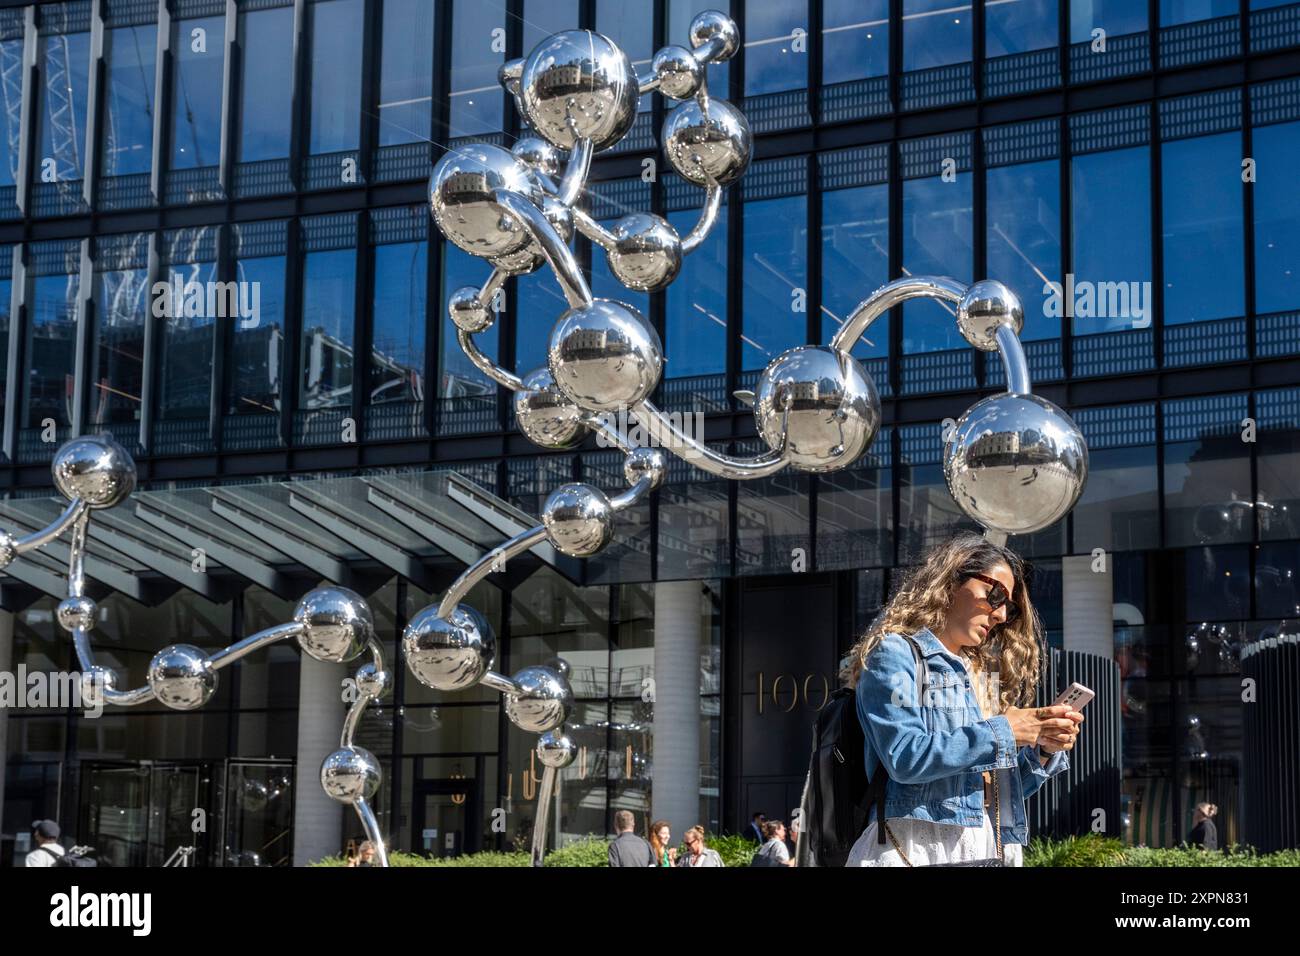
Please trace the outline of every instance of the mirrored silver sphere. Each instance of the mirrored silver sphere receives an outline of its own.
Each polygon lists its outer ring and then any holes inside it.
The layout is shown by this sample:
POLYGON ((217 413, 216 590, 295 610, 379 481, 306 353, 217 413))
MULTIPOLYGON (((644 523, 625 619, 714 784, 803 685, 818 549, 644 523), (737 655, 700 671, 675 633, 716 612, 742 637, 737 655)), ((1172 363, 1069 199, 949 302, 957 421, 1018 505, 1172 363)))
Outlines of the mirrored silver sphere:
POLYGON ((683 254, 681 241, 675 228, 660 216, 648 213, 633 213, 618 220, 611 230, 614 240, 614 247, 608 251, 608 261, 611 271, 621 284, 631 289, 646 292, 660 291, 675 279, 681 267, 683 254))
POLYGON ((146 673, 146 680, 158 700, 167 707, 179 710, 192 710, 207 704, 217 689, 218 673, 213 667, 207 654, 199 648, 184 644, 173 644, 157 652, 151 660, 146 673))
POLYGON ((505 190, 526 198, 540 208, 543 196, 541 186, 525 163, 505 149, 488 144, 475 143, 449 150, 437 163, 430 178, 429 199, 432 215, 441 232, 460 248, 477 256, 491 259, 516 253, 531 244, 531 234, 518 220, 494 200, 495 190, 505 190))
POLYGON ((666 474, 667 458, 661 449, 647 447, 639 447, 632 450, 625 459, 623 469, 625 478, 629 485, 633 485, 643 477, 649 476, 652 488, 660 488, 666 474))
POLYGON ((524 388, 514 393, 513 399, 516 422, 521 433, 535 444, 544 448, 561 449, 570 447, 582 441, 588 430, 583 423, 584 413, 560 392, 548 368, 542 367, 531 372, 523 378, 524 388))
POLYGON ((544 504, 541 517, 551 543, 564 554, 574 557, 586 557, 596 554, 612 540, 614 511, 606 494, 595 486, 584 483, 566 483, 551 493, 544 504))
POLYGON ((1005 324, 1018 334, 1023 326, 1023 309, 1017 296, 1004 284, 995 280, 982 280, 973 284, 959 302, 956 317, 958 327, 965 339, 975 348, 985 351, 997 351, 996 330, 1005 324))
POLYGON ((607 299, 596 299, 590 308, 572 308, 559 318, 552 330, 548 348, 547 363, 555 383, 569 399, 586 411, 614 411, 623 406, 632 406, 648 397, 657 386, 663 367, 662 348, 657 332, 633 307, 607 299))
POLYGON ((105 667, 98 665, 94 665, 81 673, 81 689, 82 707, 91 709, 103 707, 107 703, 105 692, 115 690, 117 686, 117 680, 115 672, 105 667))
POLYGON ((793 466, 801 471, 826 472, 846 467, 867 451, 878 431, 881 419, 880 401, 872 378, 853 357, 837 348, 818 346, 802 346, 786 351, 771 361, 760 376, 755 388, 754 414, 761 435, 772 449, 780 448, 783 434, 788 434, 787 452, 793 466))
POLYGON ((321 765, 320 778, 322 788, 330 798, 345 804, 353 804, 359 799, 370 799, 378 790, 382 780, 382 769, 377 759, 369 751, 357 746, 342 748, 328 755, 321 765))
POLYGON ((521 691, 517 694, 506 694, 504 705, 508 719, 517 727, 525 731, 542 734, 560 727, 568 720, 573 708, 573 693, 567 680, 553 669, 541 666, 530 666, 522 669, 513 676, 512 680, 521 691))
POLYGON ((373 616, 364 599, 351 590, 336 586, 327 586, 312 590, 302 598, 294 612, 294 620, 304 627, 297 640, 303 650, 317 660, 325 662, 350 662, 360 655, 374 636, 373 616))
POLYGON ((472 334, 485 331, 491 327, 494 321, 494 315, 479 298, 479 290, 473 287, 461 287, 452 292, 448 301, 448 311, 450 319, 456 327, 472 334))
POLYGON ((558 769, 562 769, 572 764, 578 755, 578 747, 570 737, 558 728, 542 734, 537 743, 536 750, 539 760, 544 766, 558 769))
POLYGON ((521 160, 532 169, 554 179, 560 175, 563 167, 563 159, 560 150, 540 137, 534 136, 526 136, 519 139, 511 149, 512 154, 521 160))
POLYGON ((78 497, 94 509, 116 506, 131 494, 136 485, 136 468, 131 456, 108 435, 87 435, 67 441, 57 450, 51 466, 54 484, 63 495, 70 499, 78 497))
POLYGON ((740 46, 739 30, 735 22, 727 15, 716 10, 706 10, 697 15, 692 21, 689 28, 689 38, 693 47, 698 48, 718 36, 724 39, 725 45, 718 59, 719 61, 731 58, 740 46))
POLYGON ((684 178, 698 186, 728 185, 738 180, 748 167, 752 154, 752 137, 746 117, 730 104, 720 99, 709 98, 707 114, 696 99, 688 100, 674 107, 665 120, 661 139, 665 155, 673 169, 684 178))
POLYGON ((473 687, 492 666, 495 655, 495 639, 489 624, 477 610, 466 604, 457 604, 447 620, 439 618, 436 604, 424 608, 413 617, 403 630, 403 650, 409 668, 421 683, 436 690, 454 691, 473 687))
POLYGON ((521 80, 523 111, 528 122, 539 135, 558 148, 571 149, 578 139, 591 139, 597 152, 613 145, 629 132, 635 120, 640 93, 635 69, 626 54, 607 37, 589 30, 571 30, 554 34, 537 45, 526 59, 521 80))
POLYGON ((1046 528, 1064 516, 1077 501, 1087 477, 1088 451, 1078 427, 1063 410, 1039 396, 1003 394, 981 400, 960 417, 944 450, 944 473, 950 494, 967 515, 986 528, 1011 534, 1024 534, 1046 528))
POLYGON ((688 49, 675 45, 670 45, 658 50, 652 61, 652 69, 659 82, 659 88, 666 96, 677 99, 687 99, 695 95, 704 84, 705 68, 688 49))
POLYGON ((0 530, 0 569, 7 567, 18 556, 16 540, 11 534, 4 530, 0 530))
POLYGON ((59 603, 56 609, 56 618, 63 629, 70 632, 79 629, 86 631, 93 630, 95 623, 96 604, 91 598, 84 596, 68 597, 59 603))
POLYGON ((377 668, 373 662, 369 662, 359 667, 355 676, 356 685, 361 694, 377 699, 381 698, 392 688, 392 681, 391 676, 387 671, 377 668))

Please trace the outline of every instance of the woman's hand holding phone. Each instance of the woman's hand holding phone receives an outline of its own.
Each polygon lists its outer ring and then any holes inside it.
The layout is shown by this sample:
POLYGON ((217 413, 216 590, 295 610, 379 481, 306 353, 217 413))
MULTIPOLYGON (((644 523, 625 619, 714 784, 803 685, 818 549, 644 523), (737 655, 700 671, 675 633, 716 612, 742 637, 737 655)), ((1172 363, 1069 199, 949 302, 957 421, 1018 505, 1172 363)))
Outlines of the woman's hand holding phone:
MULTIPOLYGON (((1003 715, 1009 721, 1017 746, 1034 746, 1049 735, 1068 735, 1076 728, 1076 722, 1068 717, 1072 712, 1068 705, 1058 704, 1046 707, 1030 708, 1009 707, 1003 715)), ((1081 720, 1082 714, 1073 713, 1081 720)))

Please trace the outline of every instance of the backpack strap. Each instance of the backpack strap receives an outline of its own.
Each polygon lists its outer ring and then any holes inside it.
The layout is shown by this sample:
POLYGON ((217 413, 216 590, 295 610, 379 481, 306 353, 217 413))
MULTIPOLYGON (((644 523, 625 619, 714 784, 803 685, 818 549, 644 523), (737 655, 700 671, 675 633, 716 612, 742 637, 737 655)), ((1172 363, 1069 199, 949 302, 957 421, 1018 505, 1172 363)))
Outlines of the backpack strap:
POLYGON ((65 854, 59 854, 50 849, 48 845, 42 845, 36 849, 42 850, 55 860, 62 860, 65 854))
MULTIPOLYGON (((877 842, 882 845, 886 843, 885 816, 886 793, 889 777, 882 758, 875 775, 869 783, 866 803, 869 807, 874 802, 876 808, 877 842)), ((924 703, 928 688, 928 670, 925 666, 919 645, 911 635, 904 635, 915 659, 917 679, 920 689, 919 700, 924 703)))

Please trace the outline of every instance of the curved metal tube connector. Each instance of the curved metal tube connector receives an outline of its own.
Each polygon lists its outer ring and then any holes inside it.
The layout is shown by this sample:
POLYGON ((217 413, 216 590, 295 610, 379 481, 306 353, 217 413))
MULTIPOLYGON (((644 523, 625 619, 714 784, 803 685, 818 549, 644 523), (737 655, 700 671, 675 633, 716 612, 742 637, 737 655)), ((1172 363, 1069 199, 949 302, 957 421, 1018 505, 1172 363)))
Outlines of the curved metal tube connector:
POLYGON ((1033 393, 1024 347, 1014 329, 1006 325, 1000 325, 994 333, 1003 364, 1008 392, 1017 395, 1025 395, 1033 393))
POLYGON ((45 528, 15 539, 13 543, 15 554, 21 554, 43 546, 55 540, 82 516, 89 513, 89 506, 81 498, 74 498, 56 520, 45 528))
POLYGON ((642 95, 657 90, 660 85, 660 77, 652 70, 644 74, 638 74, 637 79, 639 91, 642 95))
POLYGON ((472 333, 462 329, 457 329, 457 340, 462 350, 471 363, 488 377, 499 384, 512 391, 522 391, 525 387, 523 381, 517 376, 510 372, 500 368, 478 349, 474 342, 472 333))
POLYGON ((471 589, 497 567, 542 542, 546 539, 546 529, 542 524, 517 535, 481 557, 455 580, 440 602, 437 613, 440 618, 447 620, 461 600, 471 589))
POLYGON ((711 232, 717 220, 721 205, 723 190, 719 185, 711 185, 707 188, 705 201, 699 220, 688 234, 682 238, 682 254, 689 254, 699 247, 711 232))
POLYGON ((579 138, 571 152, 556 194, 559 201, 568 207, 573 207, 588 177, 594 150, 592 140, 588 138, 579 138))
POLYGON ((285 639, 298 637, 303 631, 302 625, 297 622, 291 622, 263 630, 209 655, 209 662, 214 669, 223 668, 265 647, 285 639))
POLYGON ((831 346, 849 353, 859 339, 876 319, 890 309, 910 299, 926 297, 958 303, 965 294, 968 287, 948 277, 904 277, 887 283, 876 290, 866 299, 858 305, 832 338, 831 346))
POLYGON ((531 866, 542 867, 546 847, 549 818, 558 782, 558 771, 555 767, 545 766, 536 799, 537 803, 531 846, 531 866))
POLYGON ((654 480, 649 475, 640 477, 631 487, 609 499, 611 508, 615 511, 621 511, 635 504, 646 496, 654 487, 654 480))
POLYGON ((480 680, 480 684, 496 691, 501 694, 514 695, 521 692, 521 688, 509 677, 493 671, 488 671, 480 680))
POLYGON ((615 247, 615 239, 612 233, 601 224, 592 218, 589 213, 577 207, 573 207, 571 211, 575 225, 579 232, 608 252, 615 247))
POLYGON ((508 190, 496 190, 493 194, 494 200, 522 222, 530 233, 553 270, 568 303, 571 308, 590 308, 594 298, 572 252, 559 234, 539 208, 526 198, 508 190))
POLYGON ((379 867, 386 867, 390 866, 386 846, 376 817, 367 800, 363 797, 359 797, 353 805, 367 838, 375 849, 379 867))
POLYGON ((770 476, 783 468, 788 462, 784 440, 780 449, 775 449, 747 458, 740 458, 719 453, 701 444, 675 426, 667 416, 647 400, 632 407, 630 411, 651 437, 656 446, 668 448, 679 457, 703 471, 728 479, 747 480, 770 476))

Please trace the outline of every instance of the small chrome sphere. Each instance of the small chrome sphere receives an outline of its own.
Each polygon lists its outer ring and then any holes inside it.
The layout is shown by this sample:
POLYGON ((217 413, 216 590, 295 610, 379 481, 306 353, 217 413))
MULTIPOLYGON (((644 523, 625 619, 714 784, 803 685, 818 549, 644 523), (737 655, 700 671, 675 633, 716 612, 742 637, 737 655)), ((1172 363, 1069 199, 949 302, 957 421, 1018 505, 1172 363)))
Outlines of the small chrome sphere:
POLYGON ((320 780, 322 788, 330 798, 345 804, 354 804, 360 799, 369 799, 377 792, 382 780, 382 769, 375 756, 363 748, 354 745, 337 750, 327 756, 321 765, 320 780))
POLYGON ((659 82, 659 88, 666 96, 677 99, 687 99, 695 95, 704 84, 705 68, 690 51, 683 47, 675 45, 670 45, 658 50, 652 61, 652 69, 659 82))
POLYGON ((692 21, 689 28, 689 38, 693 47, 697 48, 712 40, 715 36, 720 37, 726 42, 718 60, 724 60, 731 58, 739 48, 740 40, 738 27, 728 15, 715 10, 706 10, 697 15, 692 21))
POLYGON ((6 531, 0 529, 0 569, 8 566, 16 558, 18 553, 15 538, 6 531))
POLYGON ((542 734, 560 727, 568 720, 573 708, 573 693, 567 680, 553 669, 541 666, 530 666, 522 669, 513 676, 512 680, 519 689, 519 693, 505 695, 505 709, 508 719, 521 730, 542 734))
POLYGON ((213 667, 207 654, 199 648, 184 644, 174 644, 162 649, 154 655, 147 669, 146 680, 158 700, 167 707, 179 710, 192 710, 207 704, 217 689, 218 673, 213 667))
POLYGON ((67 598, 60 602, 56 609, 56 617, 61 627, 65 630, 71 632, 77 629, 88 631, 93 630, 95 623, 96 603, 85 595, 67 598))
POLYGON ((358 658, 374 635, 373 616, 364 599, 351 590, 334 585, 312 590, 302 598, 294 612, 294 620, 304 627, 298 639, 301 648, 312 657, 322 662, 348 662, 358 658))
POLYGON ((117 689, 116 676, 114 671, 100 665, 95 665, 81 673, 81 690, 82 706, 86 708, 101 708, 107 703, 106 692, 117 689))
POLYGON ((572 308, 559 318, 552 330, 548 349, 547 364, 553 378, 564 395, 585 411, 611 411, 634 405, 648 397, 657 385, 663 368, 662 346, 657 332, 633 307, 607 299, 596 299, 589 308, 572 308))
POLYGON ((845 468, 867 451, 879 429, 881 414, 879 398, 872 378, 851 355, 833 347, 801 346, 782 353, 764 369, 755 388, 754 415, 762 437, 772 449, 780 448, 783 436, 787 437, 786 451, 795 469, 811 472, 827 472, 845 468))
POLYGON ((1017 296, 1004 284, 995 280, 982 280, 973 284, 959 302, 956 315, 958 328, 967 341, 975 348, 986 351, 997 351, 996 332, 998 327, 1006 325, 1019 334, 1023 326, 1023 309, 1017 296))
POLYGON ((577 756, 578 750, 577 746, 569 736, 557 728, 542 735, 537 742, 536 749, 539 761, 545 766, 557 769, 562 769, 572 764, 577 756))
POLYGON ((709 98, 707 114, 696 99, 688 100, 673 108, 665 121, 661 139, 666 158, 679 175, 698 186, 728 185, 738 180, 748 167, 752 154, 752 136, 745 116, 724 100, 709 98))
POLYGON ((513 398, 515 416, 520 432, 532 442, 544 448, 559 449, 571 447, 581 442, 589 429, 583 423, 583 412, 560 392, 548 368, 542 367, 531 372, 523 378, 525 388, 515 392, 513 398))
POLYGON ((951 495, 966 514, 986 528, 1010 534, 1025 534, 1046 528, 1064 516, 1075 504, 1087 479, 1088 451, 1079 428, 1065 412, 1040 396, 1003 394, 980 400, 959 418, 943 451, 944 474, 951 495))
POLYGON ((617 280, 628 288, 645 292, 657 292, 668 286, 676 277, 681 267, 683 255, 681 241, 675 228, 661 217, 648 213, 633 213, 616 221, 611 231, 615 241, 614 247, 608 251, 609 267, 617 280))
POLYGON ((512 148, 511 152, 533 170, 552 178, 559 176, 562 169, 561 152, 542 138, 534 136, 528 136, 519 139, 512 148))
POLYGON ((113 507, 128 497, 136 486, 136 468, 131 456, 108 435, 88 435, 70 440, 61 446, 56 453, 51 466, 54 484, 67 499, 79 498, 95 509, 113 507))
POLYGON ((436 690, 451 692, 472 687, 491 669, 495 655, 495 639, 490 626, 477 610, 467 604, 457 604, 447 620, 439 618, 436 604, 424 608, 414 616, 404 629, 402 638, 404 654, 409 668, 421 683, 436 690))
POLYGON ((612 540, 614 511, 606 494, 595 486, 583 483, 566 483, 551 493, 544 504, 541 517, 551 543, 564 554, 574 557, 586 557, 596 554, 612 540))
POLYGON ((360 667, 355 676, 356 685, 361 694, 376 699, 383 697, 391 689, 392 683, 391 676, 387 671, 377 668, 374 663, 368 662, 360 667))
POLYGON ((479 298, 479 290, 473 287, 461 287, 452 292, 448 301, 448 310, 451 321, 457 328, 472 334, 485 331, 491 327, 494 322, 494 315, 479 298))
POLYGON ((643 477, 649 476, 652 488, 657 488, 661 486, 666 475, 667 461, 665 454, 657 448, 640 447, 632 450, 625 459, 623 469, 625 478, 629 485, 634 485, 643 477))
POLYGON ((571 30, 554 34, 537 45, 526 59, 521 80, 523 111, 530 125, 547 141, 561 149, 571 149, 578 139, 591 139, 596 151, 611 147, 626 135, 635 121, 639 97, 639 85, 635 70, 626 54, 606 36, 587 30, 571 30))
POLYGON ((429 186, 429 199, 432 215, 441 232, 460 248, 476 256, 491 259, 518 252, 532 243, 529 231, 494 198, 494 191, 504 190, 525 198, 540 207, 543 196, 541 186, 525 163, 505 149, 488 144, 475 143, 463 146, 447 152, 434 167, 429 186))

